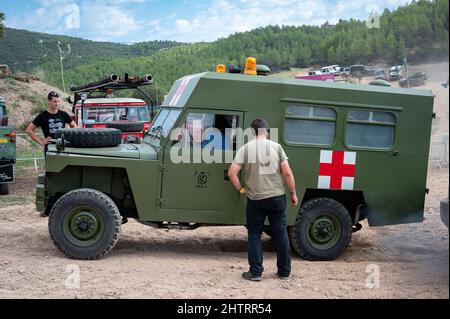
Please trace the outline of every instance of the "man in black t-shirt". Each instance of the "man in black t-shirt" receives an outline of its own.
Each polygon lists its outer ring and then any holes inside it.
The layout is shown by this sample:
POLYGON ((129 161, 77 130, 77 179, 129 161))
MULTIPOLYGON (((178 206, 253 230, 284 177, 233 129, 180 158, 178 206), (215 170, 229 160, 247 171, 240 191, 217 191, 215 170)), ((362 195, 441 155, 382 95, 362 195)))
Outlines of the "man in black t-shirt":
POLYGON ((56 130, 66 127, 66 124, 73 128, 77 127, 76 123, 72 119, 69 114, 63 111, 59 110, 60 102, 61 104, 59 94, 53 91, 48 94, 48 109, 36 116, 36 118, 29 125, 26 132, 30 138, 47 149, 47 146, 50 142, 50 140, 55 138, 55 134, 56 130), (41 139, 40 137, 35 134, 35 132, 38 127, 40 127, 44 135, 45 139, 41 139))

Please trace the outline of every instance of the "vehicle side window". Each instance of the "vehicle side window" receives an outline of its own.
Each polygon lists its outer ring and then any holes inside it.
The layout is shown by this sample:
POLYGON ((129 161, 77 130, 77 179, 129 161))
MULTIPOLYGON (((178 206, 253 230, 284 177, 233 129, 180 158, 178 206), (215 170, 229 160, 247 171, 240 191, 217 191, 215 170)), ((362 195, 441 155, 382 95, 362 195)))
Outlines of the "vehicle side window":
POLYGON ((346 144, 350 147, 357 147, 379 149, 390 149, 393 145, 394 141, 395 117, 392 113, 375 111, 358 111, 350 111, 347 117, 346 138, 346 144))
POLYGON ((84 121, 87 123, 102 122, 106 122, 113 121, 114 119, 114 108, 99 108, 85 107, 84 110, 84 121))
POLYGON ((98 111, 98 118, 97 122, 109 122, 114 120, 114 116, 115 112, 114 108, 99 108, 98 111))
POLYGON ((97 122, 97 108, 85 108, 85 110, 84 121, 87 123, 92 123, 97 122))
POLYGON ((284 129, 284 137, 286 142, 294 144, 319 145, 329 146, 334 142, 336 123, 336 113, 333 109, 321 107, 307 106, 289 106, 286 111, 284 129))
POLYGON ((192 147, 195 142, 203 148, 206 147, 213 148, 216 150, 236 150, 236 130, 238 122, 238 116, 234 115, 217 114, 209 113, 196 113, 192 112, 187 114, 186 119, 182 127, 184 128, 183 135, 178 138, 182 141, 184 147, 192 147))

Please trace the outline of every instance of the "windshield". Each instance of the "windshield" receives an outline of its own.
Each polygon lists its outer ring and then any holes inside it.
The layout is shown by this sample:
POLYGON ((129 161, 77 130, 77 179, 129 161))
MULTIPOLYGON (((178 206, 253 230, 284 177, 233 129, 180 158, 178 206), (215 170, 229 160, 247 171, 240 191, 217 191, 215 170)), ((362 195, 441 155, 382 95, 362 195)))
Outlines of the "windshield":
POLYGON ((148 134, 143 138, 143 142, 151 145, 156 147, 160 147, 160 142, 161 138, 167 138, 171 131, 181 112, 181 110, 177 109, 166 109, 161 109, 151 127, 148 134))
POLYGON ((86 107, 85 105, 83 112, 83 117, 84 123, 101 123, 117 121, 134 121, 149 122, 150 120, 149 114, 147 106, 118 107, 86 107))

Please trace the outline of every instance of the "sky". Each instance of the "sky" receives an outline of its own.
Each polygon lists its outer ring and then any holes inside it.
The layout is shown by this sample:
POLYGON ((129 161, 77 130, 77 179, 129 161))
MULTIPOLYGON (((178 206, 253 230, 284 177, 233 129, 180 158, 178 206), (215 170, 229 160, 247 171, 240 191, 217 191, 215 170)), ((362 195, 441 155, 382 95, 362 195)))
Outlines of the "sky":
POLYGON ((341 19, 347 20, 351 18, 365 20, 374 12, 381 14, 386 8, 393 10, 412 1, 404 0, 272 0, 88 0, 0 0, 0 12, 5 13, 6 18, 4 24, 8 27, 33 31, 79 37, 90 40, 129 43, 157 40, 172 40, 182 42, 214 41, 237 32, 242 32, 269 25, 321 25, 327 21, 332 24, 336 23, 341 19))

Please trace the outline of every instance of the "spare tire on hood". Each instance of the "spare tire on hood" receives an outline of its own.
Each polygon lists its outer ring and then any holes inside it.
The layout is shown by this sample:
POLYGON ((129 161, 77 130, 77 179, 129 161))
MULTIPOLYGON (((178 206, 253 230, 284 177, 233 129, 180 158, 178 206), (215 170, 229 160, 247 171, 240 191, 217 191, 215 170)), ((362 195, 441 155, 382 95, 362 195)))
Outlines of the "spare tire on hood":
POLYGON ((120 144, 122 139, 120 130, 111 128, 102 129, 92 128, 72 128, 70 129, 60 129, 56 131, 55 136, 57 139, 64 135, 64 139, 69 143, 68 147, 88 148, 105 147, 111 147, 116 146, 120 144))
POLYGON ((107 128, 113 128, 121 130, 123 132, 142 132, 144 129, 144 122, 108 122, 106 125, 107 128))

